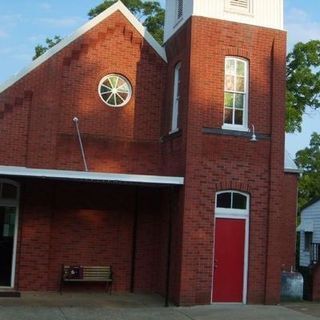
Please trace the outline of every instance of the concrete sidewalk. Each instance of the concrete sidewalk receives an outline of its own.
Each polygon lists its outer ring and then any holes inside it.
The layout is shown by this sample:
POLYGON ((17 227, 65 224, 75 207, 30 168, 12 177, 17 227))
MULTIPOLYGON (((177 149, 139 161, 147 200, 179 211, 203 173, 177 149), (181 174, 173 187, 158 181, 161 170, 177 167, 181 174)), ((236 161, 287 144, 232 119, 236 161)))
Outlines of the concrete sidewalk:
POLYGON ((47 294, 23 294, 21 298, 0 298, 0 319, 3 320, 156 320, 160 319, 169 320, 260 320, 268 319, 273 320, 311 320, 320 318, 320 305, 314 305, 318 308, 314 316, 303 313, 299 309, 300 304, 286 305, 289 307, 279 306, 236 305, 226 304, 191 307, 171 307, 167 308, 163 307, 163 299, 157 296, 147 295, 132 295, 128 294, 122 295, 115 294, 111 296, 104 294, 76 294, 64 293, 63 295, 47 294))

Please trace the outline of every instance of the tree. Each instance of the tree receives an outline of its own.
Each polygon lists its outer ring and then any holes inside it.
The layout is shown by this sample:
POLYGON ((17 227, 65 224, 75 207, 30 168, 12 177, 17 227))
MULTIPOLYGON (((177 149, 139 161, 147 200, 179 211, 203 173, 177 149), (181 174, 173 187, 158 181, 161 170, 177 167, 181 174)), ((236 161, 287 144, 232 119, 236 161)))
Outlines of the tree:
POLYGON ((299 168, 303 170, 302 176, 299 182, 299 206, 300 208, 308 202, 314 198, 320 196, 320 134, 314 132, 311 137, 310 143, 309 147, 306 148, 297 152, 296 157, 296 163, 299 168))
POLYGON ((33 58, 33 60, 34 60, 46 52, 46 51, 54 46, 62 40, 61 36, 55 35, 53 39, 49 38, 48 38, 44 41, 46 42, 46 46, 41 45, 37 45, 35 48, 35 54, 33 58))
POLYGON ((318 109, 320 105, 320 40, 313 40, 306 43, 297 43, 287 57, 287 92, 286 115, 286 131, 288 132, 301 131, 302 117, 305 112, 307 107, 314 109, 318 109))
MULTIPOLYGON (((161 6, 159 2, 155 0, 145 1, 147 0, 121 0, 127 7, 147 29, 156 40, 162 45, 163 39, 163 30, 164 26, 165 10, 161 6)), ((47 38, 46 41, 47 46, 39 45, 35 46, 35 55, 32 60, 34 60, 56 44, 62 40, 59 36, 55 36, 53 39, 47 38)), ((99 5, 89 11, 88 15, 90 20, 109 7, 114 4, 118 0, 105 0, 99 5)))

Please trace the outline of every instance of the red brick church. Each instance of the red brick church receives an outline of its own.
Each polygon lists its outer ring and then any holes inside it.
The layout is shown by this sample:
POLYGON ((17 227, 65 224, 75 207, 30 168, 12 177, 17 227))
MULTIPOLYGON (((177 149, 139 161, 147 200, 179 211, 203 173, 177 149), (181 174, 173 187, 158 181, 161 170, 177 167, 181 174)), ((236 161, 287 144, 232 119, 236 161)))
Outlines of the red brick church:
MULTIPOLYGON (((113 291, 157 293, 179 305, 208 304, 212 302, 279 303, 281 270, 291 269, 295 259, 296 168, 284 160, 286 34, 283 30, 283 0, 167 0, 164 45, 160 46, 120 1, 83 26, 0 87, 0 291, 59 291, 62 265, 83 266, 113 266, 113 291)), ((69 283, 64 290, 100 290, 100 284, 69 283)))

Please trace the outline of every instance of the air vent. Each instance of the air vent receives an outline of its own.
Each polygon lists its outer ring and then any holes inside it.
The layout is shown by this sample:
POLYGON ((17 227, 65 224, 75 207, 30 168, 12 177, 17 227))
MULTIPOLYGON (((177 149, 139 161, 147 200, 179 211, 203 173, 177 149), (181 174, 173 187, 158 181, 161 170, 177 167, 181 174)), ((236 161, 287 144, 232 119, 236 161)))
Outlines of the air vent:
POLYGON ((230 5, 236 7, 242 8, 244 9, 248 9, 249 7, 249 1, 247 0, 230 0, 230 5))
POLYGON ((227 5, 225 7, 227 11, 232 11, 232 12, 248 14, 252 14, 252 0, 226 0, 225 4, 227 5))
POLYGON ((183 0, 176 0, 176 17, 178 21, 181 17, 182 19, 183 13, 183 0))

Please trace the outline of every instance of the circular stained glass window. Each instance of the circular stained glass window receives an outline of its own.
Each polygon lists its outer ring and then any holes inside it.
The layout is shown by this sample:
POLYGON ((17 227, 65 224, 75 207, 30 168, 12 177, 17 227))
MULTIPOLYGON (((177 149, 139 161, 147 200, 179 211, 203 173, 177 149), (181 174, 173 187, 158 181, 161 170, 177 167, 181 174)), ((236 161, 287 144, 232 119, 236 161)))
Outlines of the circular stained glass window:
POLYGON ((124 77, 120 75, 116 74, 110 74, 101 79, 99 86, 99 94, 101 98, 108 106, 113 107, 121 107, 127 104, 131 98, 132 92, 132 88, 130 82, 124 77))

